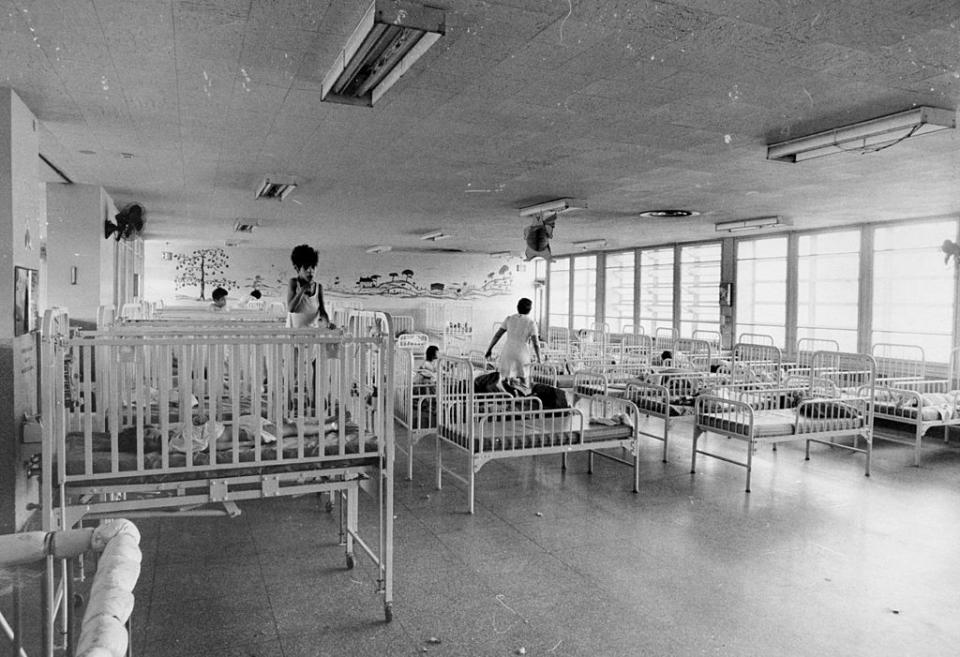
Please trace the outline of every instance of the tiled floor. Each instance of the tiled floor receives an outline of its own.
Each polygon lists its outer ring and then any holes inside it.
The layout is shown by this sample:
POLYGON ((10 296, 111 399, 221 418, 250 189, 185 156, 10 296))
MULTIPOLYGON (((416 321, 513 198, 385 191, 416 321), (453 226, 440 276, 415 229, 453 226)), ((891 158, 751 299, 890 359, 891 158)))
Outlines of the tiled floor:
MULTIPOLYGON (((808 463, 799 444, 756 453, 752 494, 743 493, 744 469, 702 458, 696 475, 689 475, 689 426, 676 429, 668 464, 660 463, 660 442, 645 442, 640 494, 632 494, 628 468, 601 459, 593 476, 585 473, 585 455, 572 456, 570 469, 562 473, 558 458, 527 458, 489 463, 478 474, 477 514, 467 516, 464 488, 448 479, 442 491, 433 490, 433 439, 424 439, 415 461, 415 480, 396 482, 396 557, 394 621, 386 624, 368 560, 347 571, 337 537, 336 514, 328 514, 313 496, 244 504, 242 517, 140 520, 144 563, 137 591, 134 646, 143 657, 171 656, 466 655, 657 655, 954 657, 960 653, 960 445, 928 440, 922 467, 913 468, 910 448, 877 442, 872 477, 863 477, 863 456, 816 445, 808 463)), ((733 454, 743 445, 714 437, 709 440, 733 454)), ((376 508, 365 499, 361 516, 372 519, 376 508)))

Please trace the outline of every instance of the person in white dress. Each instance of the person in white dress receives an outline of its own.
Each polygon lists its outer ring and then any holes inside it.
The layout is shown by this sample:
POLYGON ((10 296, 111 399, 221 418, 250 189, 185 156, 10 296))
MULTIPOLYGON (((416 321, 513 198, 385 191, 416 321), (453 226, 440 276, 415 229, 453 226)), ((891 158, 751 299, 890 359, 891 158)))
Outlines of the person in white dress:
POLYGON ((529 376, 530 352, 530 345, 532 344, 537 363, 541 361, 539 338, 536 324, 529 314, 532 309, 533 303, 529 298, 521 298, 517 305, 517 314, 511 315, 506 318, 500 328, 496 331, 486 352, 485 357, 490 358, 494 347, 505 334, 507 338, 499 357, 498 368, 502 379, 518 378, 522 384, 526 384, 529 376))
POLYGON ((317 251, 309 245, 303 244, 295 247, 291 253, 291 261, 298 275, 289 280, 287 295, 287 326, 292 328, 313 327, 333 328, 323 302, 322 286, 313 279, 319 258, 317 251))

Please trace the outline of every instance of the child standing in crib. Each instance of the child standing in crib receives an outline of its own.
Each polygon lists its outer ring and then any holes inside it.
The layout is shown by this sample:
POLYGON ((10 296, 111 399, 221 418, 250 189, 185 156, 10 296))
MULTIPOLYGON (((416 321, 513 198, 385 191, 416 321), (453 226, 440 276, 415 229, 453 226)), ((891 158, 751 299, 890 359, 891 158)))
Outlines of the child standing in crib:
POLYGON ((435 345, 431 345, 427 347, 425 354, 425 359, 419 366, 417 371, 418 383, 432 383, 436 382, 437 374, 438 356, 439 348, 435 345))
POLYGON ((319 259, 318 252, 310 245, 302 244, 295 247, 291 253, 291 260, 297 275, 289 280, 287 295, 287 326, 295 328, 312 327, 334 328, 325 309, 322 292, 322 286, 314 280, 315 271, 319 259))

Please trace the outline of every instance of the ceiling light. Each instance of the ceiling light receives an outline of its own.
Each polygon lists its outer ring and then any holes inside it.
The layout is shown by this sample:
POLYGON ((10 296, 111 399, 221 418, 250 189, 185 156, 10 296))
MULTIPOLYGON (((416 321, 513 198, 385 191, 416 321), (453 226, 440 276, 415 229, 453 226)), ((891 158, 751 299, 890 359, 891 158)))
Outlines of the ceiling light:
POLYGON ((719 222, 714 225, 717 232, 732 232, 748 230, 755 230, 783 225, 780 216, 769 216, 743 220, 723 222, 719 222))
POLYGON ((161 254, 161 260, 166 261, 171 261, 173 260, 173 256, 174 254, 170 251, 162 251, 161 254))
POLYGON ((700 215, 700 212, 678 209, 661 209, 659 210, 652 210, 641 212, 638 216, 648 218, 683 218, 700 215))
POLYGON ((234 232, 245 233, 252 233, 256 227, 260 226, 260 219, 246 219, 240 218, 235 221, 234 228, 234 232))
POLYGON ((605 239, 595 239, 593 240, 577 241, 572 243, 574 246, 583 251, 600 249, 606 246, 607 242, 605 239))
POLYGON ((254 197, 257 199, 284 200, 297 186, 296 182, 288 181, 277 181, 266 177, 258 187, 254 197))
POLYGON ((832 154, 848 152, 864 153, 877 151, 894 145, 910 137, 956 127, 956 112, 951 110, 922 106, 910 110, 782 142, 768 146, 767 159, 786 162, 796 162, 832 154))
POLYGON ((436 241, 452 237, 452 235, 446 234, 441 231, 433 231, 424 234, 420 236, 420 240, 436 241))
POLYGON ((366 253, 371 254, 380 254, 388 252, 392 250, 392 246, 388 245, 376 245, 370 247, 366 249, 366 253))
POLYGON ((321 100, 350 104, 372 106, 426 51, 445 31, 445 13, 437 8, 427 7, 405 0, 374 0, 322 81, 321 100))
POLYGON ((519 208, 519 216, 530 216, 563 212, 571 209, 582 208, 586 209, 587 205, 585 201, 571 198, 561 198, 537 204, 519 208))

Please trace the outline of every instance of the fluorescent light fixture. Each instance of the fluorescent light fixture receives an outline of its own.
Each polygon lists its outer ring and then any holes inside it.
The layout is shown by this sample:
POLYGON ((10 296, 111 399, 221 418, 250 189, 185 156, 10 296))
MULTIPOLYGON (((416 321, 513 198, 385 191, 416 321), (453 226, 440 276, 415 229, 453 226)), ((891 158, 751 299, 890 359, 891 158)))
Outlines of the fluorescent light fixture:
POLYGON ((370 247, 366 249, 366 253, 371 254, 381 254, 392 250, 392 246, 388 245, 376 245, 370 247))
POLYGON ((572 245, 583 251, 600 249, 606 246, 607 242, 605 239, 596 239, 592 240, 578 241, 572 243, 574 244, 572 245))
POLYGON ((780 226, 782 223, 780 216, 769 216, 735 221, 719 222, 715 224, 715 230, 719 232, 733 232, 749 230, 756 230, 764 228, 780 226))
POLYGON ((426 233, 420 236, 420 240, 433 241, 437 241, 449 238, 453 235, 446 234, 442 231, 439 230, 426 233))
POLYGON ((884 149, 910 137, 956 127, 956 112, 952 110, 921 106, 913 109, 775 144, 768 146, 767 159, 786 162, 797 162, 828 155, 847 152, 865 153, 884 149))
POLYGON ((234 224, 234 232, 243 233, 250 233, 254 232, 255 228, 261 225, 259 219, 252 219, 238 218, 234 224))
POLYGON ((291 194, 297 186, 296 182, 272 180, 266 177, 258 187, 255 194, 255 199, 264 199, 281 201, 291 194))
POLYGON ((166 251, 166 250, 161 252, 161 260, 166 261, 172 261, 173 259, 173 253, 170 251, 166 251))
POLYGON ((570 198, 562 198, 520 208, 519 213, 520 216, 532 216, 553 213, 558 213, 577 208, 587 208, 586 201, 570 198))
POLYGON ((339 54, 334 64, 322 79, 321 100, 356 105, 373 106, 379 99, 445 32, 445 15, 443 10, 404 0, 374 0, 339 54))

